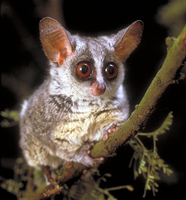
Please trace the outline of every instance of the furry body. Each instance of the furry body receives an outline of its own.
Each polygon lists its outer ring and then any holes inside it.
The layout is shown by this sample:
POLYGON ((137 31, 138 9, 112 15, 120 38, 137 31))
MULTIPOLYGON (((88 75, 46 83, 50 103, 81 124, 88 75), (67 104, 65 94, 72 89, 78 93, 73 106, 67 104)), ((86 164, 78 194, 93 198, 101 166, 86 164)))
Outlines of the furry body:
MULTIPOLYGON (((118 56, 114 53, 118 42, 115 35, 95 38, 81 37, 76 35, 72 35, 68 32, 66 32, 72 47, 72 55, 66 56, 62 63, 58 64, 52 61, 50 63, 50 74, 43 84, 39 88, 28 100, 24 102, 20 114, 20 135, 21 133, 20 145, 23 150, 23 153, 29 165, 39 168, 41 166, 49 166, 52 168, 57 168, 66 161, 80 162, 86 165, 94 165, 94 160, 88 156, 86 152, 89 148, 89 143, 100 141, 111 124, 116 122, 119 125, 125 122, 128 117, 129 109, 127 98, 123 84, 124 78, 124 66, 118 56), (76 67, 80 61, 85 61, 91 65, 91 75, 83 79, 77 76, 75 72, 76 67), (108 80, 104 73, 104 66, 108 63, 114 63, 117 67, 118 72, 116 77, 112 80, 108 80), (92 95, 93 85, 95 82, 102 85, 106 88, 103 94, 99 95, 92 95)), ((123 36, 119 31, 118 36, 120 41, 123 36)))

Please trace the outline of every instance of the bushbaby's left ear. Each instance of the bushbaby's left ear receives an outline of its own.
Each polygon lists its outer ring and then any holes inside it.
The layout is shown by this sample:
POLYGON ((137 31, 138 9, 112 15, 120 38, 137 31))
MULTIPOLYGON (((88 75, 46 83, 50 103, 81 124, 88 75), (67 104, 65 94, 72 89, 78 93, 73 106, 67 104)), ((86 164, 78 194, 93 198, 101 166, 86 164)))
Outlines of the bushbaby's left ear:
POLYGON ((135 48, 136 48, 139 43, 140 43, 143 30, 143 22, 139 20, 137 21, 136 21, 125 29, 124 29, 120 31, 114 36, 115 46, 115 54, 121 62, 124 62, 135 48))

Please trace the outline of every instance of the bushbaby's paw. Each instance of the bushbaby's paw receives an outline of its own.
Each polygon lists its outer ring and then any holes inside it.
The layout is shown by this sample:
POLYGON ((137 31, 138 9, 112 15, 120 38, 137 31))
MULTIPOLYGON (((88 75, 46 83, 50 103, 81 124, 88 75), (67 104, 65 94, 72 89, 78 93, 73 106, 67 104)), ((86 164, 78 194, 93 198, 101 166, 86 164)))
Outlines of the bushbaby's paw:
POLYGON ((76 156, 77 162, 83 163, 83 164, 87 166, 91 166, 95 165, 100 162, 101 162, 105 159, 103 157, 99 158, 91 158, 89 155, 94 145, 94 143, 89 143, 91 144, 84 144, 76 156))
POLYGON ((88 145, 88 150, 86 151, 88 155, 89 155, 91 151, 95 144, 93 142, 89 144, 88 145))
POLYGON ((108 138, 110 133, 111 133, 117 130, 118 128, 117 123, 114 123, 110 125, 108 129, 104 130, 103 140, 106 141, 108 138))
POLYGON ((104 161, 104 158, 103 157, 97 158, 91 158, 89 155, 91 151, 91 150, 94 146, 96 144, 93 143, 88 144, 89 146, 89 148, 86 152, 88 156, 88 157, 92 159, 93 163, 92 165, 93 165, 100 162, 104 161))
POLYGON ((51 169, 47 166, 42 166, 42 169, 44 173, 46 176, 46 181, 47 185, 51 184, 55 185, 59 185, 58 184, 55 179, 55 178, 52 177, 52 173, 51 169))
MULTIPOLYGON (((104 161, 104 158, 102 157, 98 158, 92 158, 95 162, 99 162, 104 161)), ((88 150, 87 151, 88 156, 90 154, 91 150, 94 146, 96 144, 92 143, 90 145, 90 149, 88 150)), ((91 156, 89 156, 89 157, 90 157, 91 156)))

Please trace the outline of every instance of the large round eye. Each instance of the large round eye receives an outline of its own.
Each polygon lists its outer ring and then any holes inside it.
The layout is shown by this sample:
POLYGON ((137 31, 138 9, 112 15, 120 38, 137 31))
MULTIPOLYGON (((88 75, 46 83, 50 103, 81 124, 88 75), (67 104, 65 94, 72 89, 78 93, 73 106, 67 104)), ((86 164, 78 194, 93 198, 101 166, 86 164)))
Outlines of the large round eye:
POLYGON ((91 73, 91 68, 89 64, 85 62, 81 62, 83 63, 78 64, 76 68, 76 73, 80 78, 84 78, 89 76, 91 73))
POLYGON ((105 69, 105 73, 107 77, 107 78, 112 79, 116 77, 118 72, 117 66, 115 64, 111 63, 110 64, 109 63, 105 69))

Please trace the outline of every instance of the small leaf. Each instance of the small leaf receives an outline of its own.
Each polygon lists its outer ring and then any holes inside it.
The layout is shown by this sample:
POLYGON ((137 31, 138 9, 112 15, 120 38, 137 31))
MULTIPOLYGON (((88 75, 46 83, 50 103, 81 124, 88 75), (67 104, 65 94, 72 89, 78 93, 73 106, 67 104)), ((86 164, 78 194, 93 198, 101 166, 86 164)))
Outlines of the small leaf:
POLYGON ((101 180, 105 182, 107 181, 106 178, 102 177, 101 180))
POLYGON ((109 173, 105 173, 104 176, 108 177, 112 177, 113 176, 109 173))
POLYGON ((134 171, 134 178, 136 179, 138 176, 139 175, 137 171, 134 171))
POLYGON ((7 121, 6 119, 2 121, 1 124, 2 127, 9 127, 10 124, 8 120, 7 121))

